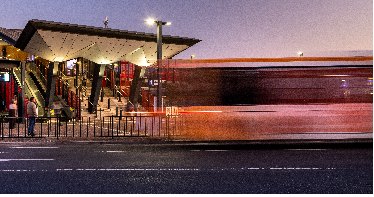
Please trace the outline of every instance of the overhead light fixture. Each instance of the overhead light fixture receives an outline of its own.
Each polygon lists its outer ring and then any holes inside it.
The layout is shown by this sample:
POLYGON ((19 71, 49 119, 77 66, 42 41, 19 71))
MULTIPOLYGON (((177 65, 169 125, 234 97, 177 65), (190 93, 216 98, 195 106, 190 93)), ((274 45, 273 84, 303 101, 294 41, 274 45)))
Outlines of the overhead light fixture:
POLYGON ((151 25, 151 24, 155 24, 155 20, 153 19, 149 19, 148 18, 147 23, 151 25))

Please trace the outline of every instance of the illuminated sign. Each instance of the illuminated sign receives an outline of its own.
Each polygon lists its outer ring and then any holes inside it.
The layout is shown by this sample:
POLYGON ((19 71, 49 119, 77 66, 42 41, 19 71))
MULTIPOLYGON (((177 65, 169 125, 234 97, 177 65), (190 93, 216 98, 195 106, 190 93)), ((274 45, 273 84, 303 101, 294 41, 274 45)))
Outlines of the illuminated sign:
POLYGON ((0 82, 9 82, 10 78, 9 73, 7 72, 5 73, 0 73, 0 82))
POLYGON ((67 61, 67 68, 69 69, 73 69, 75 66, 77 62, 77 59, 75 59, 67 61))

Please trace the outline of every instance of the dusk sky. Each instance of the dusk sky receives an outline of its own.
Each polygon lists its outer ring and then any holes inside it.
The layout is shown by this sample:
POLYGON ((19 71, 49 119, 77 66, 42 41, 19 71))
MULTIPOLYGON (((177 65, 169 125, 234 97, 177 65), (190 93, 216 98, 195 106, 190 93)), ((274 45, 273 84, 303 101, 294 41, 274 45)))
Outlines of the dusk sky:
POLYGON ((0 27, 11 29, 23 29, 28 20, 35 19, 75 24, 99 27, 104 27, 103 22, 107 14, 109 22, 109 28, 150 33, 156 33, 156 25, 148 25, 145 20, 152 18, 172 23, 171 26, 164 26, 162 34, 183 37, 196 38, 202 41, 174 57, 174 59, 186 59, 193 55, 198 59, 225 58, 276 57, 296 57, 298 51, 308 52, 338 50, 373 50, 373 0, 367 0, 231 0, 103 0, 13 0, 1 2, 0 10, 1 16, 0 27))

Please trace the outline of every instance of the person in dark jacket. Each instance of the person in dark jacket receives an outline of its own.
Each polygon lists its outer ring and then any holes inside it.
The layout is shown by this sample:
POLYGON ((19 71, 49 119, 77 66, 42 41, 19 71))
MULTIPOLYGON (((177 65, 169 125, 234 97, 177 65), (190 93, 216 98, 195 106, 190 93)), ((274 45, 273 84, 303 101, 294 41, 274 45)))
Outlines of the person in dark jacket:
POLYGON ((28 135, 31 135, 32 137, 36 134, 34 134, 34 129, 37 113, 37 108, 35 102, 35 98, 31 96, 30 101, 27 105, 27 115, 29 116, 29 120, 28 135))

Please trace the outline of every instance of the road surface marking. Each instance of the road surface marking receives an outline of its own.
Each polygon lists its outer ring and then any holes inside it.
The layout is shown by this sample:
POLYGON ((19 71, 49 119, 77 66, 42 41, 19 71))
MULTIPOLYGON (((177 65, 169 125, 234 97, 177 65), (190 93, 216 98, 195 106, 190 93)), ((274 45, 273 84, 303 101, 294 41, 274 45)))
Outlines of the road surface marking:
POLYGON ((58 147, 11 147, 9 148, 22 149, 49 149, 60 148, 58 147))
POLYGON ((289 150, 302 151, 306 150, 307 151, 317 151, 328 150, 330 149, 283 149, 285 150, 289 150))
POLYGON ((0 163, 2 160, 3 162, 6 161, 52 161, 55 159, 0 159, 0 163))
POLYGON ((60 171, 58 172, 67 171, 119 171, 202 171, 207 170, 214 171, 214 170, 218 171, 237 170, 239 171, 246 170, 296 170, 335 170, 338 168, 302 168, 298 167, 296 168, 292 167, 290 168, 282 167, 284 168, 278 167, 262 168, 258 168, 254 167, 255 168, 232 168, 214 169, 210 169, 188 168, 159 168, 161 169, 155 168, 127 168, 111 169, 113 168, 103 169, 57 169, 53 170, 42 169, 38 170, 16 169, 6 169, 0 170, 0 172, 27 172, 34 171, 32 172, 44 171, 42 172, 49 171, 60 171))

